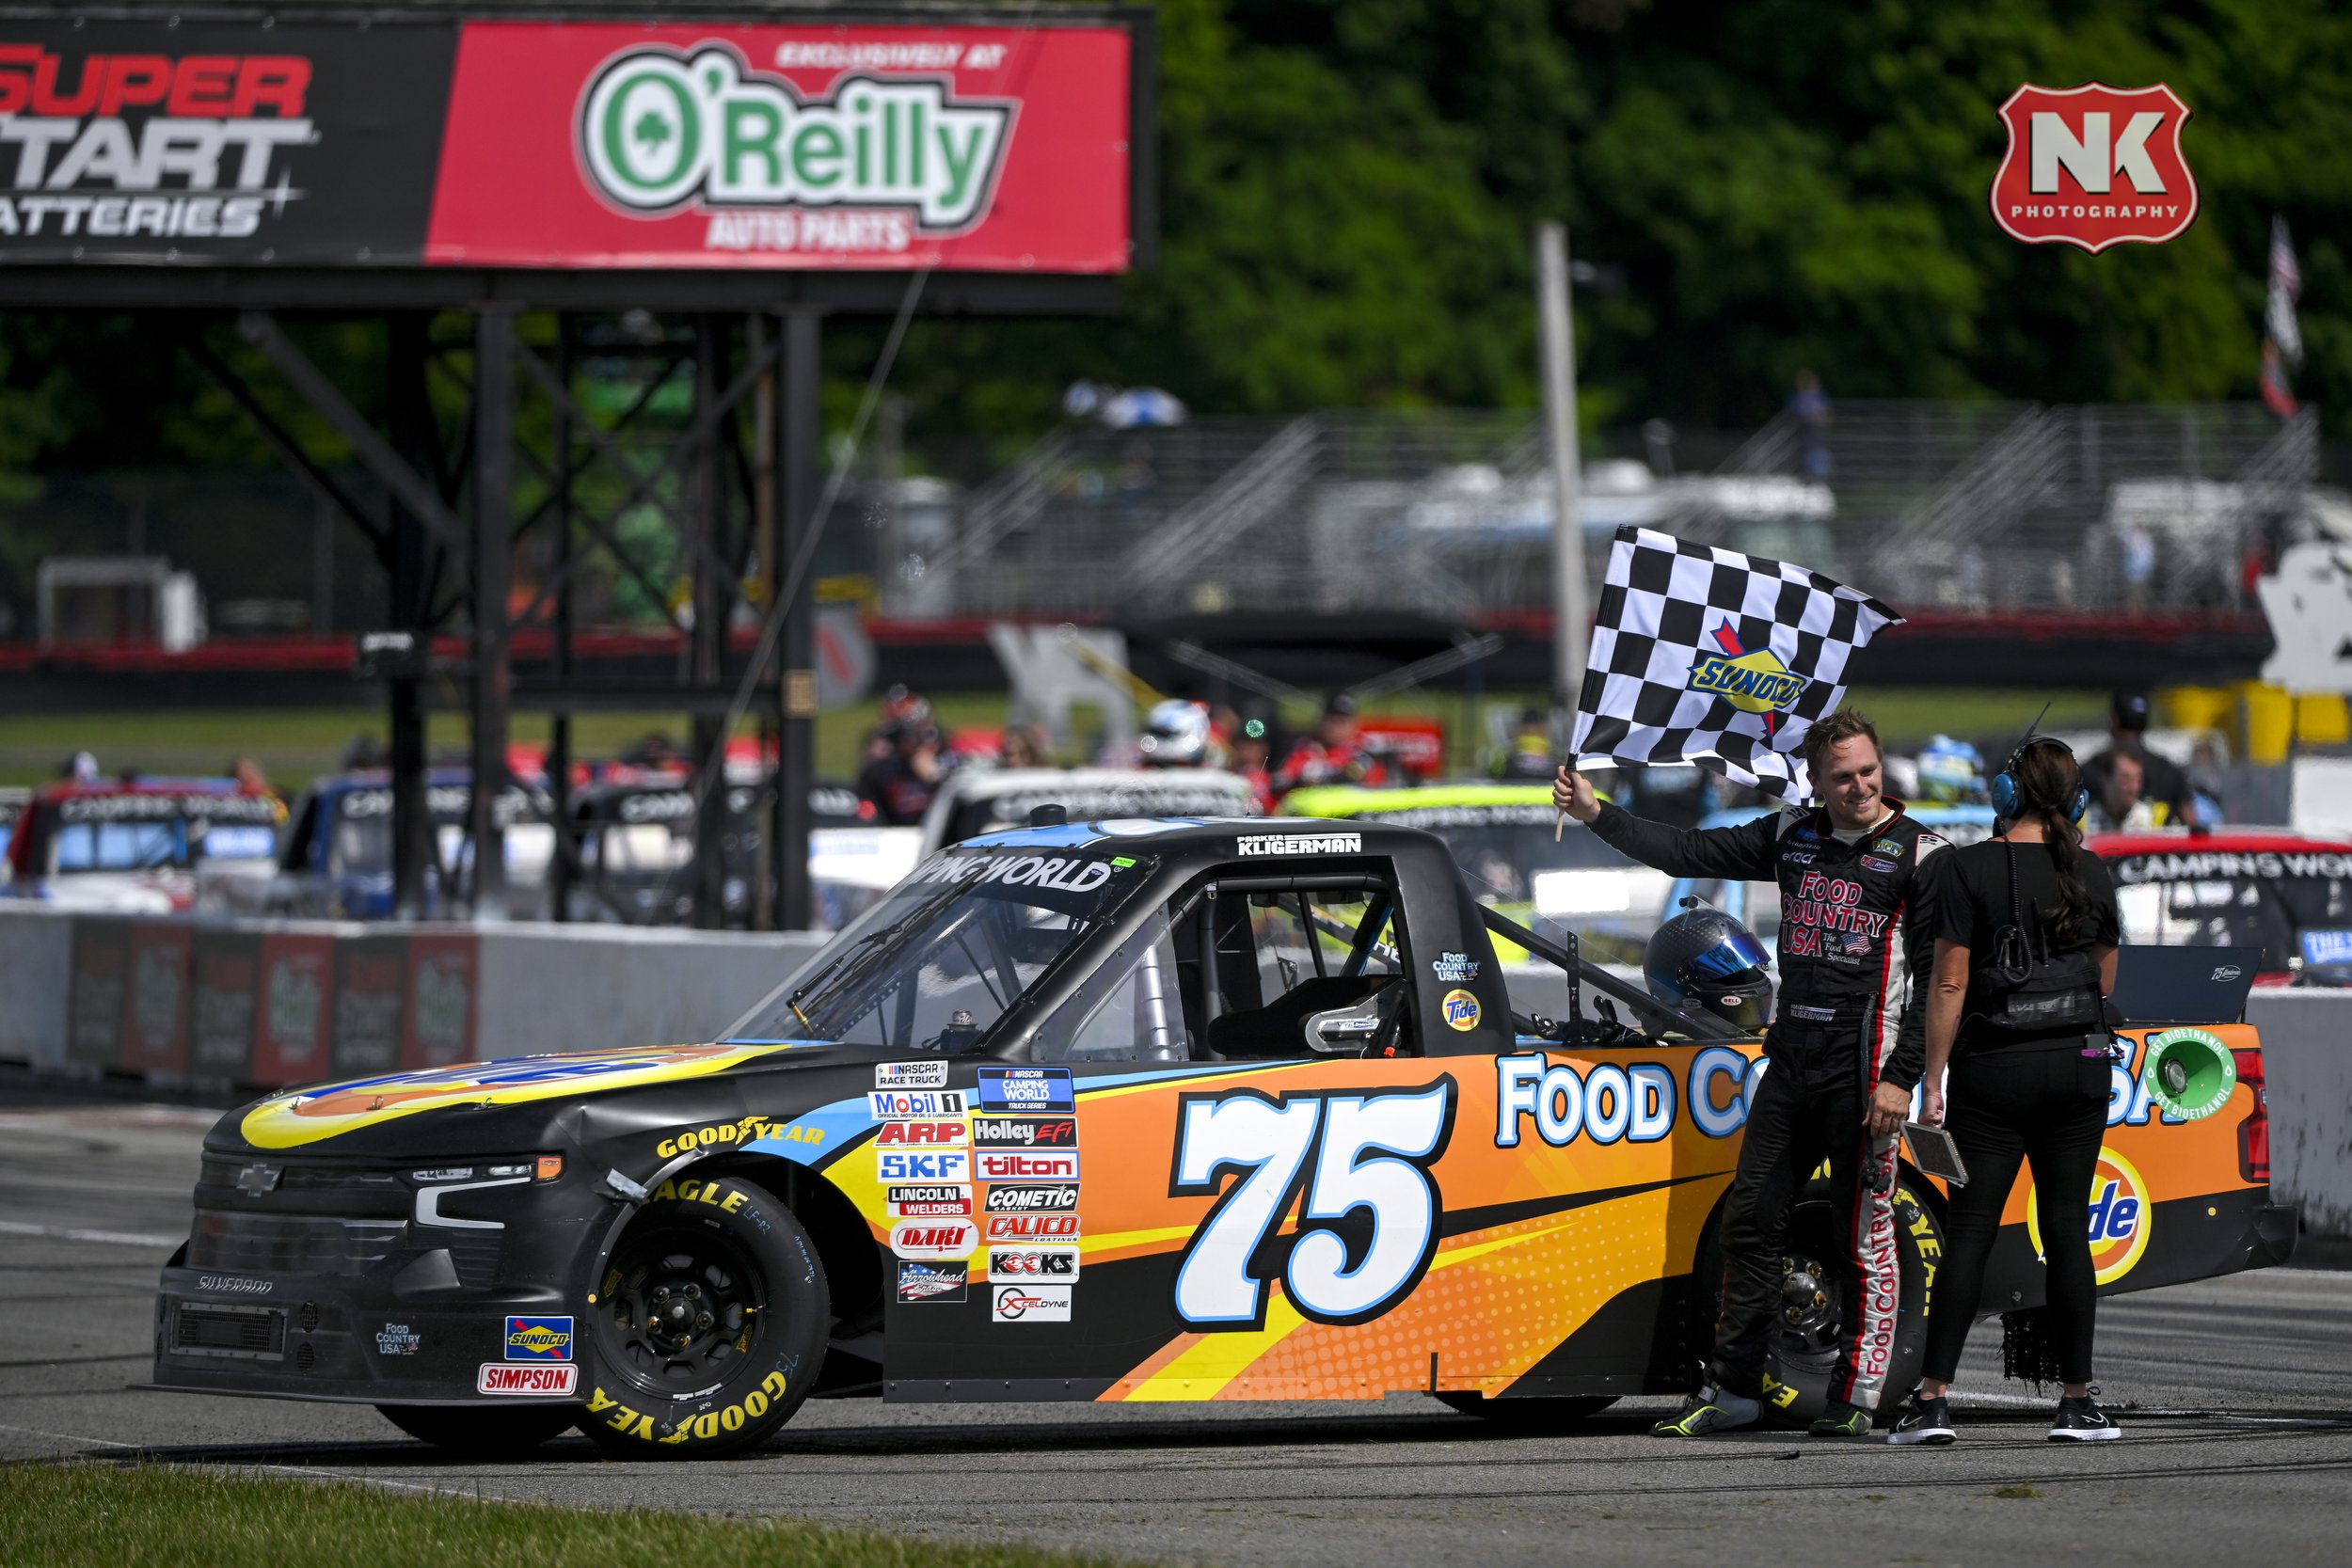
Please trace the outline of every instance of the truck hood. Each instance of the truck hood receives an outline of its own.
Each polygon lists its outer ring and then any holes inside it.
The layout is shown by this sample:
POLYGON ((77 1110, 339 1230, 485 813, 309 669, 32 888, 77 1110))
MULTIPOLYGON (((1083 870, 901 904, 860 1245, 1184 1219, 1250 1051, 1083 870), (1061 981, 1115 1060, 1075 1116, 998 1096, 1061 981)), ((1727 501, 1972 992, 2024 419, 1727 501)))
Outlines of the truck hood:
MULTIPOLYGON (((527 1056, 308 1085, 279 1093, 227 1114, 207 1137, 208 1148, 225 1151, 310 1150, 325 1154, 439 1153, 469 1146, 520 1149, 577 1142, 589 1113, 610 1111, 617 1120, 638 1120, 621 1102, 660 1101, 652 1116, 706 1114, 668 1109, 682 1102, 717 1108, 739 1101, 743 1077, 776 1073, 807 1074, 809 1104, 840 1096, 842 1084, 854 1076, 870 1085, 870 1065, 892 1054, 878 1048, 818 1042, 691 1044, 527 1056)), ((769 1089, 762 1100, 798 1102, 803 1096, 769 1089)))

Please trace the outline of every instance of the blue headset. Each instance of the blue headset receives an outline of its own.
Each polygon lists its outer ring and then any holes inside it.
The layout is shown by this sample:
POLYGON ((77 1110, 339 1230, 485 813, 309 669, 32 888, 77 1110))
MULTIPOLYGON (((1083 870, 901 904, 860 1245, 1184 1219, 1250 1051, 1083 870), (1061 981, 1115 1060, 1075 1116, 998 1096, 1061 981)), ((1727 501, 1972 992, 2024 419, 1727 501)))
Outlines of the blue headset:
MULTIPOLYGON (((2021 792, 2014 771, 2020 759, 2032 748, 2040 746, 2055 747, 2064 752, 2070 761, 2074 760, 2071 749, 2063 741, 2049 736, 2028 736, 2011 753, 2000 772, 1991 781, 1989 793, 1992 805, 1999 818, 2014 819, 2022 803, 2021 792)), ((2090 793, 2077 768, 2077 786, 2069 803, 2068 821, 2079 822, 2088 811, 2090 793)))

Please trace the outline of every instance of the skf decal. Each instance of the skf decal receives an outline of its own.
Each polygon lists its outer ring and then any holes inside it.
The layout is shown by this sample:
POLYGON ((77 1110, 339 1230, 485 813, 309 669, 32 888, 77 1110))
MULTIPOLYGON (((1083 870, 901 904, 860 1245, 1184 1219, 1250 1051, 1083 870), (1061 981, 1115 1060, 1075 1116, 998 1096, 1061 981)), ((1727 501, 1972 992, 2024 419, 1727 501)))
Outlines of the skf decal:
POLYGON ((962 1151, 915 1152, 886 1150, 877 1152, 877 1180, 885 1182, 963 1184, 971 1180, 971 1155, 962 1151))
MULTIPOLYGON (((1544 1054, 1532 1053, 1497 1058, 1498 1112, 1494 1141, 1496 1148, 1518 1147, 1523 1126, 1531 1121, 1541 1141, 1558 1148, 1581 1137, 1596 1145, 1654 1142, 1669 1136, 1677 1115, 1677 1089, 1673 1075, 1659 1063, 1595 1064, 1581 1072, 1574 1063, 1550 1063, 1544 1054)), ((1709 1093, 1713 1076, 1730 1071, 1728 1063, 1708 1063, 1709 1093)), ((1709 1117, 1720 1122, 1724 1115, 1708 1101, 1709 1117)), ((1700 1064, 1693 1060, 1694 1083, 1700 1064)))

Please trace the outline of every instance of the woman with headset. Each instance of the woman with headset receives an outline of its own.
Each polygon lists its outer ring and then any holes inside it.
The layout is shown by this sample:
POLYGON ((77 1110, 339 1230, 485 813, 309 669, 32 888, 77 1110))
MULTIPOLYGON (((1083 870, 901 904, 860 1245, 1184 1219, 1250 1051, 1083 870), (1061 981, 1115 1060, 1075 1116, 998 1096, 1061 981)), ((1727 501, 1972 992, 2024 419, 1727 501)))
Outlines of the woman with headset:
POLYGON ((2046 1267, 2047 1307, 2063 1396, 2047 1436, 2054 1441, 2108 1440, 2120 1434, 2090 1389, 2096 1291, 2084 1209, 2106 1128, 2110 1075, 2104 999, 2114 980, 2119 922, 2113 883, 2102 861, 2082 849, 2078 821, 2089 804, 2082 772, 2066 745, 2044 736, 2022 742, 1990 786, 2003 831, 1998 836, 1936 857, 1931 892, 1935 956, 1928 1006, 1922 1119, 1947 1127, 1968 1176, 1951 1194, 1936 1311, 1930 1317, 1923 1379, 1889 1435, 1894 1444, 1947 1444, 1956 1440, 1947 1400, 1979 1300, 1987 1259, 2021 1163, 2030 1164, 2046 1267))

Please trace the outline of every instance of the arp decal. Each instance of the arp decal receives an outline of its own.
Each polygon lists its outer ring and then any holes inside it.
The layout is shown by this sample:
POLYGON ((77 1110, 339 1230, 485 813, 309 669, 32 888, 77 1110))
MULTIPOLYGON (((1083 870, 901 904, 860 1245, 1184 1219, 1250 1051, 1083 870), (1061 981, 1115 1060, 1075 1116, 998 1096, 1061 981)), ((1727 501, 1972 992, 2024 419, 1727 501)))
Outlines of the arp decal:
POLYGON ((1269 1285, 1278 1277, 1293 1308, 1318 1323, 1349 1324, 1375 1319, 1405 1298, 1426 1271, 1436 1249, 1442 1200, 1431 1169, 1443 1155, 1453 1129, 1456 1087, 1449 1076, 1422 1088, 1379 1093, 1322 1091, 1271 1098, 1254 1089, 1179 1096, 1170 1196, 1221 1194, 1182 1256, 1173 1288, 1174 1315, 1188 1327, 1203 1331, 1263 1328, 1269 1285), (1297 1228, 1275 1265, 1259 1263, 1295 1196, 1298 1200, 1297 1228), (1354 1245, 1340 1225, 1360 1210, 1370 1217, 1370 1242, 1354 1245))
POLYGON ((1070 1112, 1075 1110, 1071 1070, 1065 1068, 980 1068, 977 1089, 981 1112, 1070 1112))
POLYGON ((481 1364, 477 1377, 477 1392, 485 1395, 569 1397, 577 1390, 580 1369, 577 1363, 519 1364, 501 1362, 481 1364))
POLYGON ((568 1316, 544 1317, 509 1316, 505 1319, 504 1355, 510 1361, 571 1361, 575 1338, 573 1318, 568 1316))
MULTIPOLYGON (((1581 1137, 1597 1144, 1656 1142, 1668 1136, 1676 1120, 1677 1090, 1673 1074, 1656 1063, 1595 1064, 1581 1071, 1573 1063, 1550 1064, 1546 1056, 1531 1053, 1498 1058, 1496 1148, 1518 1147, 1522 1127, 1529 1124, 1544 1143, 1558 1148, 1581 1137)), ((1731 1070, 1728 1063, 1709 1064, 1710 1074, 1731 1070)), ((1724 1115, 1708 1101, 1710 1118, 1720 1122, 1724 1115)), ((1692 1078, 1698 1080, 1698 1059, 1693 1059, 1692 1078)))
MULTIPOLYGON (((2091 1180, 2086 1216, 2096 1284, 2105 1287, 2127 1275, 2148 1249, 2153 1216, 2150 1190, 2135 1166, 2110 1148, 2102 1148, 2091 1180)), ((2027 1234, 2037 1256, 2043 1255, 2035 1189, 2029 1189, 2026 1208, 2027 1234)))
POLYGON ((386 1075, 289 1091, 262 1101, 243 1117, 238 1132, 248 1142, 262 1148, 292 1148, 425 1111, 465 1104, 505 1104, 565 1097, 707 1076, 791 1047, 776 1045, 708 1044, 543 1055, 386 1075))
POLYGON ((965 1147, 969 1140, 967 1124, 960 1120, 933 1121, 886 1121, 878 1128, 875 1142, 877 1148, 934 1148, 965 1147))

